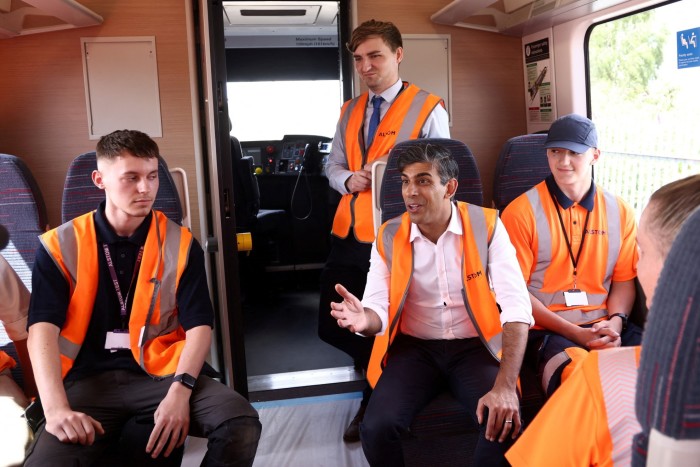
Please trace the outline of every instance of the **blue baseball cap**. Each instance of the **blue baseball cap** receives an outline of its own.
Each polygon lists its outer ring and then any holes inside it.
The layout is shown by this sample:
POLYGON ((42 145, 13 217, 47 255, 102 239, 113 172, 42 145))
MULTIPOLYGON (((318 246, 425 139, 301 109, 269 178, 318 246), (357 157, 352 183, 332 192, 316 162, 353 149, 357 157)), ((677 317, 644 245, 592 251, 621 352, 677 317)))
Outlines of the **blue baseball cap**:
POLYGON ((570 150, 577 153, 584 153, 590 148, 596 148, 598 143, 595 124, 588 118, 575 114, 570 114, 559 118, 553 122, 549 130, 545 143, 545 148, 562 148, 570 150))

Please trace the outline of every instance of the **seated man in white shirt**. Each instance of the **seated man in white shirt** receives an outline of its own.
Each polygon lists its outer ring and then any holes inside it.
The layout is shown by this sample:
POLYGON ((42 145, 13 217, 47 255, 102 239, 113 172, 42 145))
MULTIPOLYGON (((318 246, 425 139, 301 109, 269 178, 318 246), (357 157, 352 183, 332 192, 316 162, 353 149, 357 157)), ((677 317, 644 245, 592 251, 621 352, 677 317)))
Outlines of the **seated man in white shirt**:
POLYGON ((331 304, 331 313, 340 327, 368 336, 376 336, 368 371, 368 379, 374 388, 361 428, 362 447, 371 466, 404 466, 401 440, 416 414, 446 385, 459 401, 466 406, 480 427, 480 436, 473 461, 474 465, 508 465, 503 455, 521 429, 516 383, 524 352, 528 330, 533 322, 528 294, 512 245, 496 211, 451 200, 457 188, 458 167, 447 148, 430 144, 419 144, 396 161, 402 176, 402 193, 408 213, 384 223, 373 246, 367 285, 361 302, 340 284, 335 287, 344 302, 331 304), (499 314, 496 298, 502 310, 499 314))

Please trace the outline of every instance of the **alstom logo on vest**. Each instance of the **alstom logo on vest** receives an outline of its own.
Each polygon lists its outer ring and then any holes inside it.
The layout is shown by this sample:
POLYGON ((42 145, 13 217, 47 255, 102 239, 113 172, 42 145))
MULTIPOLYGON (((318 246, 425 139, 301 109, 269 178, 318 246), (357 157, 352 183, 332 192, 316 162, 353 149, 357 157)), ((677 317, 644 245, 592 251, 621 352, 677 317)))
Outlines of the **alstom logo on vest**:
POLYGON ((586 234, 595 235, 606 235, 607 233, 607 231, 598 229, 586 229, 586 234))
POLYGON ((388 130, 390 131, 377 132, 376 135, 382 137, 388 136, 392 136, 396 135, 397 132, 394 130, 388 130))
POLYGON ((467 274, 466 279, 467 282, 471 280, 482 276, 483 274, 481 270, 478 271, 473 273, 467 274))

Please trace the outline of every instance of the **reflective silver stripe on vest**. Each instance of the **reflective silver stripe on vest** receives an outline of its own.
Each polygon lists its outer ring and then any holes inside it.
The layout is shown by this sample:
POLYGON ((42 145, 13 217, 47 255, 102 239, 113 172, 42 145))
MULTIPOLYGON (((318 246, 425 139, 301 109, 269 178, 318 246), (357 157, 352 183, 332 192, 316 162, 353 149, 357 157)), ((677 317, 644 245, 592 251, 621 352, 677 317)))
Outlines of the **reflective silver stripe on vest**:
POLYGON ((65 277, 65 272, 46 244, 43 245, 61 273, 67 281, 75 286, 77 275, 77 267, 78 249, 73 222, 69 222, 61 225, 56 229, 56 233, 62 257, 63 264, 68 271, 69 277, 65 277))
MULTIPOLYGON (((534 215, 538 237, 537 261, 535 269, 531 275, 528 290, 547 307, 554 305, 565 305, 565 299, 562 291, 547 293, 542 291, 546 271, 552 260, 552 238, 548 221, 537 188, 531 188, 526 194, 534 215)), ((606 211, 608 251, 605 275, 602 286, 609 291, 614 267, 619 255, 621 243, 619 208, 616 198, 608 192, 603 191, 606 211)), ((607 316, 607 310, 601 309, 585 312, 578 309, 560 311, 556 314, 574 324, 584 324, 607 316)), ((601 294, 587 293, 588 304, 592 306, 601 306, 606 300, 609 294, 601 294)))
POLYGON ((549 359, 545 365, 543 370, 542 381, 541 381, 543 389, 545 393, 549 393, 549 386, 552 378, 555 372, 561 368, 567 365, 571 362, 571 358, 566 351, 562 351, 549 359))
MULTIPOLYGON (((474 239, 477 249, 479 255, 479 259, 487 278, 489 285, 488 274, 488 250, 489 244, 488 231, 486 223, 486 219, 483 208, 475 205, 468 204, 468 213, 474 239)), ((469 315, 472 322, 482 341, 495 358, 499 359, 498 354, 502 348, 502 332, 497 333, 489 340, 486 339, 479 327, 473 311, 470 305, 466 292, 467 288, 465 280, 466 274, 464 270, 464 259, 467 253, 463 251, 462 260, 462 295, 466 310, 469 315)), ((466 235, 465 231, 462 235, 466 235)))
MULTIPOLYGON (((474 239, 476 244, 480 262, 487 277, 488 277, 488 250, 489 242, 485 216, 482 208, 468 203, 468 212, 474 239)), ((463 254, 462 263, 462 270, 464 274, 464 256, 463 254)), ((457 214, 459 214, 459 209, 456 210, 457 214)))
MULTIPOLYGON (((156 223, 156 233, 158 237, 158 243, 162 257, 163 274, 159 283, 155 283, 153 294, 149 308, 145 325, 144 337, 141 342, 141 347, 157 336, 169 333, 177 329, 180 325, 176 311, 177 273, 177 267, 179 255, 180 241, 182 233, 181 227, 168 219, 166 226, 166 234, 165 243, 161 244, 160 224, 156 223), (150 324, 158 295, 160 296, 160 318, 158 326, 150 324)), ((157 222, 157 217, 152 222, 157 222)))
MULTIPOLYGON (((396 142, 400 142, 408 140, 411 138, 411 134, 413 130, 418 122, 418 118, 423 107, 430 94, 426 91, 420 90, 413 99, 406 115, 403 120, 401 127, 397 136, 396 142)), ((422 122, 421 128, 424 123, 422 122)), ((429 117, 430 113, 427 114, 429 117)))
MULTIPOLYGON (((383 231, 383 236, 382 236, 384 247, 385 257, 385 261, 390 274, 391 274, 392 263, 394 243, 395 236, 402 223, 403 216, 398 216, 388 221, 383 231)), ((391 323, 387 323, 387 331, 389 336, 391 336, 397 326, 403 310, 413 272, 413 263, 411 266, 411 276, 408 281, 406 289, 403 293, 401 301, 397 309, 396 315, 391 323)), ((413 261, 413 245, 411 242, 411 251, 412 263, 413 261)))
POLYGON ((627 466, 631 464, 632 437, 642 430, 636 416, 635 405, 636 384, 638 375, 635 346, 625 348, 611 349, 598 352, 598 363, 601 385, 607 417, 608 427, 612 442, 612 452, 611 459, 614 466, 627 466))
MULTIPOLYGON (((69 284, 76 286, 77 270, 78 247, 73 222, 69 222, 57 227, 56 232, 60 251, 62 256, 63 264, 67 270, 70 277, 66 277, 65 272, 46 244, 44 246, 59 270, 69 284)), ((80 344, 73 343, 59 334, 58 344, 60 353, 70 359, 75 360, 81 348, 80 344)))
POLYGON ((346 110, 343 115, 339 123, 339 127, 344 130, 340 132, 341 142, 344 148, 347 146, 345 139, 345 135, 347 127, 355 106, 359 103, 360 97, 358 97, 351 100, 348 104, 346 110))

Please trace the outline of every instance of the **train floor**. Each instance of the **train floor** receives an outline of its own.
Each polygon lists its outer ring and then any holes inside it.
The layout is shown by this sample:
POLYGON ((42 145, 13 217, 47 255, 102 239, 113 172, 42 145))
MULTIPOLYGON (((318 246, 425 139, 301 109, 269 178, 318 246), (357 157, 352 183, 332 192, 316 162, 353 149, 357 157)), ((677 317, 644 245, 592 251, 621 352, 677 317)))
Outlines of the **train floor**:
MULTIPOLYGON (((253 403, 258 411, 263 429, 255 461, 253 467, 306 467, 310 466, 329 467, 368 467, 360 443, 343 443, 342 434, 359 407, 361 392, 322 396, 253 403)), ((206 439, 189 437, 182 463, 183 467, 198 467, 206 451, 206 439)))

